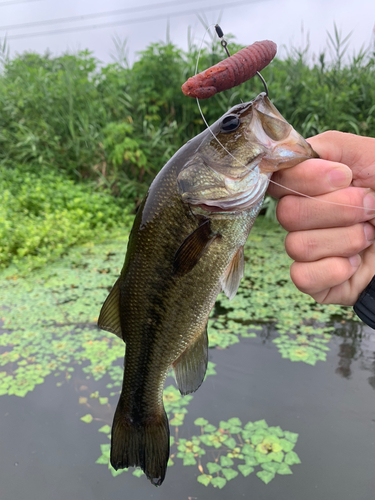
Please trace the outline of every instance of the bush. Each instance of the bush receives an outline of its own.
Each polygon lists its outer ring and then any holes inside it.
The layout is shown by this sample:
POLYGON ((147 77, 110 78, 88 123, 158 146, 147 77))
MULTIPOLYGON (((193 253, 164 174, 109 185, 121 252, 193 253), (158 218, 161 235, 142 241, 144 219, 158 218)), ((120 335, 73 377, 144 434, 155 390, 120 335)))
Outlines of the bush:
MULTIPOLYGON (((23 257, 33 266, 62 255, 68 246, 95 238, 115 225, 124 223, 122 214, 135 209, 154 177, 168 160, 183 144, 203 130, 205 126, 195 100, 184 96, 181 91, 181 84, 194 73, 199 49, 192 43, 186 53, 169 42, 150 44, 131 69, 119 63, 103 66, 87 51, 56 57, 26 53, 9 60, 5 55, 5 48, 0 46, 0 188, 0 266, 4 267, 11 262, 19 263, 23 257)), ((336 30, 329 43, 335 57, 327 64, 325 51, 313 62, 307 56, 307 50, 292 51, 286 60, 275 59, 262 73, 268 84, 271 98, 285 118, 303 135, 309 136, 331 128, 375 137, 375 54, 373 50, 363 51, 343 65, 346 41, 336 30)), ((263 89, 259 79, 255 78, 239 86, 200 103, 208 123, 212 123, 237 102, 252 100, 263 89)), ((199 66, 200 71, 224 59, 224 53, 218 41, 214 41, 202 51, 199 66)), ((231 41, 229 50, 233 53, 242 48, 231 41)), ((272 204, 268 202, 268 212, 272 213, 272 204)))
POLYGON ((93 193, 88 186, 78 185, 56 173, 42 170, 37 174, 25 171, 21 166, 13 169, 1 168, 0 173, 0 191, 2 195, 2 202, 0 206, 0 268, 4 268, 11 263, 18 264, 23 261, 27 268, 39 267, 50 260, 56 259, 65 253, 68 247, 80 243, 101 238, 116 226, 129 224, 129 210, 125 211, 116 204, 112 196, 104 193, 93 193))

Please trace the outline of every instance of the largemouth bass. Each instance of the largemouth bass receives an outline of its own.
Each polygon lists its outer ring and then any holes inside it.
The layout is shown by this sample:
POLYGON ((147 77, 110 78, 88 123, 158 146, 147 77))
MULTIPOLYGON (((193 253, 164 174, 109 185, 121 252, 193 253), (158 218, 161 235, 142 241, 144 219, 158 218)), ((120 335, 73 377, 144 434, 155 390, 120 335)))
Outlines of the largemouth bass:
POLYGON ((255 100, 235 106, 213 125, 183 146, 162 169, 153 182, 137 213, 130 236, 124 266, 120 276, 103 305, 98 322, 100 328, 114 333, 126 342, 125 365, 122 391, 114 417, 111 440, 111 464, 116 469, 139 465, 154 485, 160 485, 164 481, 169 455, 169 426, 163 403, 163 388, 168 371, 173 367, 179 391, 184 395, 196 391, 204 379, 208 354, 207 321, 220 290, 230 298, 235 297, 244 269, 243 248, 251 228, 260 210, 270 176, 277 170, 290 167, 306 159, 317 156, 310 146, 286 121, 263 92, 255 100))

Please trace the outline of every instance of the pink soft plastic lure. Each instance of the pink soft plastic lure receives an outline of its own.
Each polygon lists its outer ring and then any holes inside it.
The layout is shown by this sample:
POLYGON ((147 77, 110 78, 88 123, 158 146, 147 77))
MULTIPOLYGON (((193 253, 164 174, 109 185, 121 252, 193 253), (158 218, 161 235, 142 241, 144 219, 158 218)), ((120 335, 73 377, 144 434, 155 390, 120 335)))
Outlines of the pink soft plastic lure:
POLYGON ((205 99, 225 90, 232 88, 241 84, 255 76, 255 74, 265 68, 272 60, 275 56, 277 51, 277 47, 275 43, 269 40, 259 41, 243 49, 208 69, 188 79, 182 86, 182 90, 185 95, 195 98, 201 99, 205 99))

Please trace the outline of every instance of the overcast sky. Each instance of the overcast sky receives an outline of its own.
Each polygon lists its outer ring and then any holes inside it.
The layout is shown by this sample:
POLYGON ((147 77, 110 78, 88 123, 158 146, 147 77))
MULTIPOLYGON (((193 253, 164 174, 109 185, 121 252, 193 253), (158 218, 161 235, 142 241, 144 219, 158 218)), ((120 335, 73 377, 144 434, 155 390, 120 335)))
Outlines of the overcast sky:
POLYGON ((114 51, 113 36, 117 35, 122 40, 126 39, 131 63, 137 57, 136 53, 152 42, 166 39, 167 27, 169 22, 171 41, 183 48, 187 48, 188 30, 190 26, 195 40, 200 42, 204 29, 196 14, 205 16, 208 24, 216 23, 221 16, 220 23, 224 31, 235 35, 238 43, 245 45, 264 39, 270 39, 276 42, 281 56, 286 53, 284 47, 303 47, 309 35, 311 52, 316 54, 326 46, 327 30, 333 33, 334 22, 344 36, 353 31, 350 41, 350 51, 357 51, 363 46, 374 42, 375 0, 248 0, 215 0, 139 0, 138 4, 133 0, 70 0, 59 2, 55 0, 0 0, 0 39, 7 35, 11 54, 27 51, 45 52, 48 48, 54 54, 88 48, 101 60, 106 62, 111 60, 110 55, 114 51), (68 18, 82 15, 79 19, 62 22, 62 18, 68 18), (35 24, 17 27, 25 23, 35 24), (57 20, 52 24, 47 22, 51 20, 57 20), (37 24, 45 20, 46 24, 37 24), (117 10, 124 12, 110 13, 117 10))

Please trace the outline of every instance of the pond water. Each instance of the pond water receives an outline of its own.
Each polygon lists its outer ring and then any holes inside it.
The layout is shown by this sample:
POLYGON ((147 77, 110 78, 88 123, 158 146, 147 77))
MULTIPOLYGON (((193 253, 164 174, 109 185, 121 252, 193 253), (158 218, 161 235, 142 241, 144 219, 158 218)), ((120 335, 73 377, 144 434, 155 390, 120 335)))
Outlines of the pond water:
POLYGON ((209 366, 206 380, 196 393, 182 398, 176 390, 172 376, 167 378, 164 400, 171 427, 171 461, 163 486, 155 489, 138 470, 116 472, 108 465, 110 428, 122 381, 124 345, 116 336, 99 330, 96 323, 100 307, 121 270, 127 239, 73 249, 64 259, 25 275, 8 268, 0 276, 0 500, 24 499, 53 500, 149 499, 182 500, 243 498, 291 500, 374 500, 375 493, 375 332, 362 326, 350 308, 318 305, 294 287, 289 278, 289 260, 283 249, 284 233, 276 226, 268 227, 263 221, 254 227, 245 250, 245 275, 236 297, 231 301, 220 295, 209 321, 209 366))
MULTIPOLYGON (((202 416, 215 426, 221 421, 236 417, 243 423, 265 420, 269 426, 280 426, 282 430, 299 434, 295 449, 301 463, 291 466, 293 475, 277 475, 266 485, 253 472, 245 478, 241 473, 220 489, 198 483, 196 479, 200 473, 197 466, 183 466, 181 459, 168 469, 166 480, 160 488, 155 488, 143 477, 134 477, 129 471, 114 477, 105 465, 95 463, 100 453, 100 445, 106 441, 105 434, 96 432, 102 425, 111 424, 113 405, 100 403, 88 395, 98 389, 101 395, 109 393, 106 377, 95 383, 81 370, 76 370, 70 379, 50 377, 23 398, 5 396, 1 397, 0 472, 0 499, 5 500, 35 498, 42 500, 74 498, 93 500, 113 498, 146 499, 223 499, 249 497, 259 499, 288 499, 373 500, 375 490, 375 335, 373 330, 350 326, 331 337, 326 362, 313 366, 282 359, 273 340, 276 334, 270 329, 259 331, 256 337, 243 339, 228 349, 210 349, 210 361, 216 364, 216 376, 209 376, 190 402, 183 426, 179 426, 179 437, 188 438, 199 431, 193 422, 202 416), (87 412, 95 417, 88 425, 79 418, 87 412), (84 410, 79 400, 86 397, 88 402, 84 410), (57 388, 56 380, 63 383, 57 388)), ((213 462, 222 449, 207 451, 213 462)))

